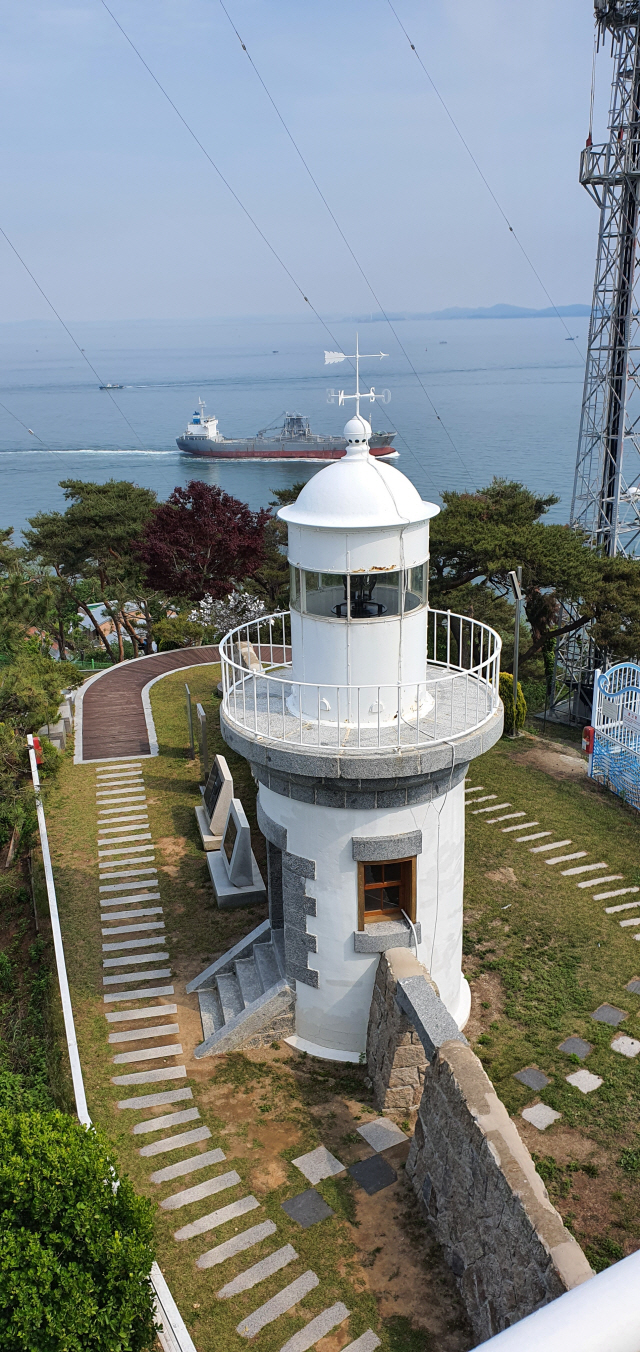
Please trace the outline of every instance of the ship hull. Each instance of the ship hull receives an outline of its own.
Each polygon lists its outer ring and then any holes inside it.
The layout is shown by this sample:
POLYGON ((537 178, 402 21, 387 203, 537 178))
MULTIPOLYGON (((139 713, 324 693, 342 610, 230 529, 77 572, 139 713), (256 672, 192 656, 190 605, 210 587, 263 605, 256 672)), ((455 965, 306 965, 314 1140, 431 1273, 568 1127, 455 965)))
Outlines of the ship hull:
MULTIPOLYGON (((191 456, 219 461, 232 460, 265 461, 306 461, 325 462, 343 458, 346 452, 346 442, 340 438, 318 438, 318 442, 305 441, 249 439, 245 441, 224 441, 216 442, 206 438, 180 437, 176 441, 180 451, 191 456)), ((370 454, 376 458, 396 457, 398 453, 385 437, 372 437, 370 444, 370 454)))

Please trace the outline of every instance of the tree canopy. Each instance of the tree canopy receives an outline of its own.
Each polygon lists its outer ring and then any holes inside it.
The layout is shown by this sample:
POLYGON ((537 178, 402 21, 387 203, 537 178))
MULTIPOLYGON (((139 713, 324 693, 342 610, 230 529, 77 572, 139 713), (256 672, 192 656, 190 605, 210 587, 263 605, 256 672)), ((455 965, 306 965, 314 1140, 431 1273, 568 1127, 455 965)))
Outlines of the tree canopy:
POLYGON ((3 1223, 0 1235, 0 1344, 15 1352, 143 1352, 154 1342, 153 1294, 148 1280, 153 1258, 152 1203, 138 1196, 127 1177, 113 1187, 117 1169, 105 1137, 61 1112, 13 1112, 4 1107, 0 1111, 0 1211, 3 1223))
POLYGON ((248 506, 216 486, 192 479, 185 488, 177 487, 166 502, 155 508, 145 527, 136 552, 143 565, 148 584, 172 597, 183 597, 196 602, 208 595, 217 600, 227 595, 260 567, 265 555, 264 535, 269 513, 264 509, 254 513, 248 506))

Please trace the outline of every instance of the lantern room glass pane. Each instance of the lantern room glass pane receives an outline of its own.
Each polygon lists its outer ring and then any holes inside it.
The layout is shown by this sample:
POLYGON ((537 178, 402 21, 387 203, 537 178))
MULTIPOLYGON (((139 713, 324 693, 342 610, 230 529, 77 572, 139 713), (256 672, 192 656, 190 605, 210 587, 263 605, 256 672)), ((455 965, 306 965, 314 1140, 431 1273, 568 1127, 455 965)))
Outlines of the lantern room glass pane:
POLYGON ((427 598, 427 563, 425 562, 408 570, 405 574, 405 587, 404 608, 406 612, 426 604, 427 598))
POLYGON ((347 577, 340 574, 312 572, 304 570, 302 575, 304 584, 303 609, 306 613, 330 617, 346 617, 347 577))
POLYGON ((296 610, 300 610, 300 600, 299 573, 298 569, 290 564, 289 570, 290 578, 290 608, 296 610))
POLYGON ((352 619, 357 619, 400 614, 400 575, 399 571, 389 572, 377 572, 350 575, 350 613, 352 619))

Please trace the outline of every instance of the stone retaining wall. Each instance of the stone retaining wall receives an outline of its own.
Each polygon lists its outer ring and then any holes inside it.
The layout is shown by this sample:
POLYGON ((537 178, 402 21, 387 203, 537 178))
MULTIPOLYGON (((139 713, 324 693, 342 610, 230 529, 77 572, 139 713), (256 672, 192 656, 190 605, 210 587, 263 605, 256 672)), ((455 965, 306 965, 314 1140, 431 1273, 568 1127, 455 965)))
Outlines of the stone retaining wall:
POLYGON ((428 1060, 418 1033, 408 1018, 399 1008, 396 999, 397 982, 400 976, 422 973, 430 979, 408 948, 397 948, 382 956, 377 969, 372 998, 367 1038, 367 1064, 376 1106, 383 1114, 396 1116, 417 1110, 420 1104, 428 1060))
MULTIPOLYGON (((588 1261, 551 1202, 529 1153, 482 1066, 445 1009, 426 970, 403 948, 381 955, 369 1031, 369 1064, 379 1104, 389 1112, 388 1095, 404 1091, 394 1082, 401 1068, 396 1056, 414 1048, 404 1040, 411 1028, 420 1032, 425 1068, 415 1067, 424 1087, 406 1168, 426 1221, 455 1275, 476 1336, 483 1341, 593 1276, 588 1261), (389 1015, 387 1028, 380 1016, 382 996, 389 1015)), ((404 1102, 394 1113, 407 1111, 404 1102)))

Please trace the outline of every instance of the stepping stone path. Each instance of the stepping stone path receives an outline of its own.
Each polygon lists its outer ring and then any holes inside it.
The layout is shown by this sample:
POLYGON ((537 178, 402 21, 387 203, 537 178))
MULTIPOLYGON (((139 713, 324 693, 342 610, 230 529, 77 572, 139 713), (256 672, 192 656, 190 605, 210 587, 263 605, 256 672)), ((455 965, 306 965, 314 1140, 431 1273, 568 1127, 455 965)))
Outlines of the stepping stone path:
POLYGON ((593 1049, 592 1044, 576 1036, 568 1038, 560 1045, 558 1049, 568 1055, 576 1055, 581 1059, 585 1059, 593 1049))
POLYGON ((566 1081, 571 1085, 579 1090, 584 1094, 591 1093, 600 1087, 603 1082, 602 1078, 585 1069, 581 1069, 565 1077, 566 1081))
POLYGON ((528 1108, 523 1109, 521 1113, 523 1119, 541 1131, 545 1130, 554 1122, 560 1118, 561 1114, 543 1103, 540 1103, 528 1108))
MULTIPOLYGON (((163 1066, 110 1077, 112 1084, 124 1087, 162 1085, 157 1092, 143 1092, 117 1101, 118 1110, 139 1114, 159 1109, 158 1114, 135 1121, 130 1128, 135 1137, 167 1132, 139 1148, 141 1158, 170 1154, 205 1142, 212 1134, 204 1123, 185 1131, 174 1130, 200 1118, 190 1087, 173 1087, 171 1082, 187 1078, 186 1065, 176 1063, 183 1055, 179 1023, 167 1021, 178 1014, 178 1005, 168 1002, 174 993, 157 870, 140 760, 117 765, 112 761, 97 765, 98 851, 98 892, 101 915, 103 981, 107 1042, 114 1066, 162 1060, 163 1066), (118 1053, 116 1046, 129 1043, 144 1044, 118 1053), (168 1111, 175 1103, 188 1105, 168 1111), (117 1024, 133 1025, 118 1031, 117 1024)), ((163 1211, 177 1211, 243 1186, 236 1170, 216 1171, 201 1179, 202 1173, 224 1164, 226 1154, 219 1148, 205 1150, 155 1170, 148 1177, 156 1187, 195 1175, 194 1182, 159 1199, 163 1211)), ((249 1339, 291 1309, 320 1283, 311 1269, 293 1280, 238 1324, 238 1333, 249 1339)), ((201 1272, 221 1265, 277 1235, 277 1225, 266 1219, 235 1234, 195 1258, 195 1265, 201 1272)), ((300 1259, 291 1243, 265 1254, 217 1291, 220 1301, 229 1301, 300 1259)), ((181 1244, 230 1223, 260 1208, 257 1198, 243 1195, 181 1226, 173 1236, 181 1244)), ((313 1317, 284 1346, 280 1352, 304 1352, 350 1317, 348 1308, 339 1302, 313 1317)), ((313 1187, 282 1204, 287 1214, 305 1229, 335 1214, 313 1187)), ((293 1161, 311 1184, 344 1171, 344 1166, 323 1145, 293 1161)), ((393 1124, 381 1119, 365 1128, 376 1134, 377 1151, 407 1138, 393 1124)), ((381 1341, 370 1329, 346 1347, 343 1352, 374 1352, 381 1341)), ((374 1161, 390 1168, 377 1154, 374 1161)))
POLYGON ((610 1045, 612 1050, 630 1059, 635 1058, 640 1052, 640 1041, 634 1038, 625 1035, 621 1035, 613 1040, 610 1045))
POLYGON ((388 1119, 381 1117, 356 1129, 358 1132, 371 1147, 374 1151, 379 1152, 396 1145, 408 1139, 398 1126, 388 1119))
MULTIPOLYGON (((539 861, 551 866, 571 863, 571 867, 560 869, 561 877, 576 878, 575 884, 579 889, 597 888, 612 882, 624 882, 624 875, 605 872, 610 866, 602 861, 574 865, 572 861, 588 857, 588 851, 582 850, 552 856, 552 852, 572 845, 571 839, 553 841, 551 830, 541 830, 528 835, 515 835, 515 842, 529 844, 530 854, 551 856, 539 861), (543 838, 546 843, 537 845, 530 844, 543 838), (578 877, 585 874, 598 874, 594 877, 578 877)), ((487 793, 482 797, 477 796, 483 786, 465 785, 465 801, 471 805, 473 815, 487 814, 512 805, 492 801, 499 795, 487 793), (479 808, 475 805, 490 800, 492 806, 479 808)), ((543 1104, 537 1104, 522 1111, 523 1118, 543 1131, 561 1115, 543 1104)), ((602 1079, 585 1070, 579 1070, 565 1079, 584 1093, 591 1093, 603 1083, 602 1079)), ((627 1013, 605 1002, 591 1015, 594 1020, 615 1027, 627 1017, 627 1013)), ((515 1074, 515 1079, 538 1092, 550 1082, 536 1067, 528 1067, 515 1074)), ((593 1045, 578 1037, 568 1037, 558 1049, 583 1059, 593 1050, 593 1045)), ((611 1044, 611 1049, 631 1059, 640 1053, 640 1040, 620 1035, 611 1044)), ((631 885, 608 891, 594 892, 591 899, 597 902, 640 893, 640 885, 631 885)), ((605 907, 605 914, 609 915, 640 907, 640 894, 636 900, 605 907)), ((640 943, 640 915, 618 921, 622 929, 638 929, 631 937, 640 943)), ((484 815, 484 825, 497 825, 511 817, 525 817, 525 812, 515 811, 501 817, 484 815)), ((518 832, 539 825, 537 821, 532 820, 500 828, 503 834, 518 832)), ((634 978, 625 989, 640 996, 640 978, 634 978)))
POLYGON ((534 1067, 528 1067, 514 1074, 514 1078, 527 1087, 537 1092, 546 1087, 552 1081, 542 1072, 534 1067))
POLYGON ((397 1174, 388 1161, 378 1153, 366 1159, 355 1163, 349 1167, 348 1172, 365 1191, 368 1195, 372 1195, 391 1185, 397 1178, 397 1174))

